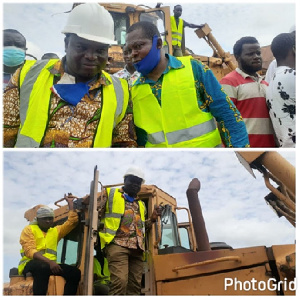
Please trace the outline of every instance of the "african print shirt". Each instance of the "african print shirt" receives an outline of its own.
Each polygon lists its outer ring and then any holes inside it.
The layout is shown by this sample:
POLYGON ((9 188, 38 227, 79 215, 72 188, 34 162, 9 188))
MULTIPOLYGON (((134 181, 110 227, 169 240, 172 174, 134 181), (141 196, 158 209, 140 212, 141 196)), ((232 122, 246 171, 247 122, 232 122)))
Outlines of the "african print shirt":
POLYGON ((140 214, 138 201, 129 202, 125 200, 125 210, 124 214, 121 219, 121 223, 119 228, 114 239, 114 243, 126 248, 137 249, 139 248, 144 251, 144 229, 140 214))
MULTIPOLYGON (((102 86, 111 84, 104 74, 102 74, 89 83, 89 91, 76 106, 70 105, 62 100, 59 96, 54 93, 51 95, 49 116, 49 121, 45 135, 40 147, 53 148, 87 148, 92 147, 93 141, 101 115, 102 99, 102 86)), ((20 69, 18 69, 12 77, 6 88, 3 98, 3 117, 4 129, 3 133, 4 147, 14 147, 20 123, 19 86, 20 69)), ((114 128, 112 139, 112 147, 136 147, 135 134, 134 128, 131 117, 126 115, 122 121, 114 128)), ((54 85, 58 82, 65 73, 63 66, 64 59, 59 61, 48 71, 55 75, 54 85)))
MULTIPOLYGON (((190 80, 194 80, 197 97, 198 107, 205 112, 210 112, 218 123, 220 129, 220 133, 223 142, 226 147, 249 147, 249 142, 246 128, 240 113, 229 97, 226 94, 223 90, 220 84, 209 67, 208 67, 201 62, 193 59, 191 61, 194 77, 190 80)), ((141 75, 133 85, 144 84, 149 84, 155 97, 160 105, 162 101, 162 84, 164 75, 168 73, 172 69, 177 69, 184 68, 184 66, 180 60, 171 55, 166 54, 168 61, 168 65, 159 79, 155 81, 141 75)), ((137 142, 139 146, 144 146, 147 141, 147 133, 143 130, 139 128, 136 128, 137 142)))

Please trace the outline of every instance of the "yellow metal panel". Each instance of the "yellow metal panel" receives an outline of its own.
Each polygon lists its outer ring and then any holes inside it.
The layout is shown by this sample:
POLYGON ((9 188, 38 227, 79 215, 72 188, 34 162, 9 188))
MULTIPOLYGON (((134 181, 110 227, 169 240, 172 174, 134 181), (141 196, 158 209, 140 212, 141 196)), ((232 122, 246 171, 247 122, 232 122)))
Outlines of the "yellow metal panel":
MULTIPOLYGON (((287 285, 291 282, 295 280, 296 260, 296 253, 295 244, 291 244, 289 245, 276 245, 271 247, 276 264, 278 272, 280 276, 280 280, 282 281, 282 286, 287 285)), ((285 289, 284 292, 285 295, 295 295, 295 291, 292 291, 288 289, 285 289)))
MULTIPOLYGON (((208 276, 190 278, 188 279, 177 280, 169 282, 157 282, 157 289, 158 295, 276 295, 276 291, 267 289, 268 285, 267 283, 270 278, 266 274, 266 270, 265 266, 262 266, 253 268, 244 269, 227 273, 221 273, 208 276), (228 285, 232 280, 232 285, 228 285)), ((274 289, 274 285, 270 284, 271 289, 274 289)))
POLYGON ((25 279, 22 275, 23 279, 21 280, 20 280, 14 284, 8 283, 4 285, 3 291, 3 295, 33 295, 32 286, 33 282, 32 277, 25 279))
POLYGON ((173 254, 157 255, 153 257, 156 281, 182 278, 190 276, 201 275, 214 272, 218 272, 226 270, 230 270, 242 267, 267 263, 268 259, 265 247, 261 246, 262 247, 254 247, 230 250, 229 249, 223 250, 219 250, 183 253, 177 254, 173 254), (217 262, 189 268, 194 263, 209 261, 216 260, 217 262), (223 261, 217 261, 219 259, 226 257, 240 257, 240 262, 235 260, 223 261), (176 268, 185 266, 187 268, 176 271, 176 268))
POLYGON ((59 276, 51 276, 49 277, 48 290, 47 295, 63 295, 64 293, 65 280, 63 277, 59 276))

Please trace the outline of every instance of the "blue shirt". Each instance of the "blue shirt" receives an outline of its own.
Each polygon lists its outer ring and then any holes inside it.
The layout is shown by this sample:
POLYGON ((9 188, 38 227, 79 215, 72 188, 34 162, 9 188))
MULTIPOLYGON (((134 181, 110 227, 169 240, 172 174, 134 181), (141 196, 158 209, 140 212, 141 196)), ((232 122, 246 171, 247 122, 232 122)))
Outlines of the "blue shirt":
MULTIPOLYGON (((249 147, 248 133, 247 133, 245 124, 240 113, 230 98, 225 93, 210 68, 199 61, 192 59, 191 61, 197 97, 198 105, 201 110, 205 112, 210 112, 219 124, 221 137, 226 147, 249 147)), ((172 69, 179 69, 184 68, 182 62, 173 56, 166 54, 169 63, 159 79, 155 81, 141 75, 135 82, 134 85, 143 84, 149 84, 159 104, 161 105, 161 93, 163 77, 172 69)), ((138 146, 145 146, 147 139, 147 133, 143 130, 136 127, 138 146)))

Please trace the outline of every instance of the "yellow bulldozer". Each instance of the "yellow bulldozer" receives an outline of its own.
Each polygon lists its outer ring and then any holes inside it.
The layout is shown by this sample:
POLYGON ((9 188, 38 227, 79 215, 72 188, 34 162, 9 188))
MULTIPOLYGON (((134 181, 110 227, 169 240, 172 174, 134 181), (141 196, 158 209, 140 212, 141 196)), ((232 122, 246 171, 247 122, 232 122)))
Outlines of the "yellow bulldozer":
MULTIPOLYGON (((143 185, 138 197, 145 202, 148 213, 157 205, 162 206, 162 214, 146 235, 146 250, 141 295, 295 295, 296 279, 295 244, 284 245, 260 246, 235 249, 223 242, 210 242, 208 236, 198 194, 200 187, 200 180, 193 178, 186 190, 187 200, 189 208, 178 207, 176 199, 155 185, 143 185), (178 210, 186 211, 186 222, 179 222, 177 215, 178 210)), ((97 237, 101 226, 99 214, 105 202, 102 196, 105 188, 110 187, 117 187, 123 184, 116 184, 104 186, 99 182, 99 170, 95 167, 90 187, 90 194, 80 197, 74 196, 74 204, 79 216, 79 224, 66 237, 59 242, 58 251, 58 262, 65 263, 78 267, 81 271, 81 280, 77 291, 77 295, 93 295, 94 291, 93 261, 97 244, 97 237)), ((275 211, 279 217, 284 216, 295 227, 295 167, 288 162, 276 151, 260 152, 241 151, 236 153, 239 160, 251 174, 255 169, 262 173, 266 185, 271 192, 264 198, 275 211)), ((26 277, 17 275, 14 267, 10 273, 10 282, 4 284, 4 295, 32 295, 32 286, 33 280, 29 273, 26 277)), ((59 276, 50 276, 48 288, 48 295, 63 295, 64 285, 64 279, 59 276)), ((56 201, 55 218, 55 225, 60 224, 67 219, 68 212, 67 205, 62 205, 63 198, 56 201)), ((25 212, 25 218, 30 222, 35 216, 39 205, 25 212)))
MULTIPOLYGON (((125 44, 126 34, 127 28, 133 24, 140 21, 148 21, 154 23, 158 28, 165 45, 164 50, 168 53, 172 54, 172 34, 170 16, 170 6, 160 6, 156 8, 151 8, 144 5, 137 5, 121 3, 101 3, 100 4, 108 10, 112 16, 114 21, 114 27, 115 37, 117 44, 110 47, 109 54, 111 60, 108 71, 113 74, 124 67, 124 63, 121 46, 125 44)), ((219 80, 237 67, 233 63, 229 52, 225 52, 212 34, 212 31, 208 24, 204 24, 206 25, 200 29, 195 30, 195 38, 203 38, 212 49, 212 56, 209 57, 196 54, 187 48, 183 50, 184 55, 191 55, 196 59, 201 61, 205 64, 210 67, 217 79, 219 80)), ((74 3, 73 8, 78 5, 81 3, 74 3)))

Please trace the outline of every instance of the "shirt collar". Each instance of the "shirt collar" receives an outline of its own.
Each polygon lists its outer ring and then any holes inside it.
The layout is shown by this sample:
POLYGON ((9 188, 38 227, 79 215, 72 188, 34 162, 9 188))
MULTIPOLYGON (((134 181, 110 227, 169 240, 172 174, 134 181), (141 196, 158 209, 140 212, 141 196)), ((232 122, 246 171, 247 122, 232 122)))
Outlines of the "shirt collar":
POLYGON ((246 73, 239 68, 237 66, 236 71, 236 72, 240 74, 244 79, 248 78, 248 77, 254 80, 255 81, 259 82, 264 78, 257 73, 256 72, 257 76, 256 78, 256 76, 252 76, 246 73))
MULTIPOLYGON (((162 74, 166 74, 172 69, 179 69, 184 68, 184 66, 182 62, 175 57, 169 54, 165 54, 166 58, 168 59, 168 63, 166 68, 165 69, 162 74)), ((140 74, 140 76, 135 82, 133 85, 154 83, 154 81, 140 74)))
MULTIPOLYGON (((104 71, 103 70, 99 78, 91 83, 89 90, 92 90, 98 88, 102 85, 108 86, 108 85, 112 84, 111 78, 110 78, 109 74, 104 71)), ((65 57, 61 58, 63 59, 57 61, 54 65, 48 68, 49 72, 55 76, 61 78, 65 72, 64 69, 65 57)))

